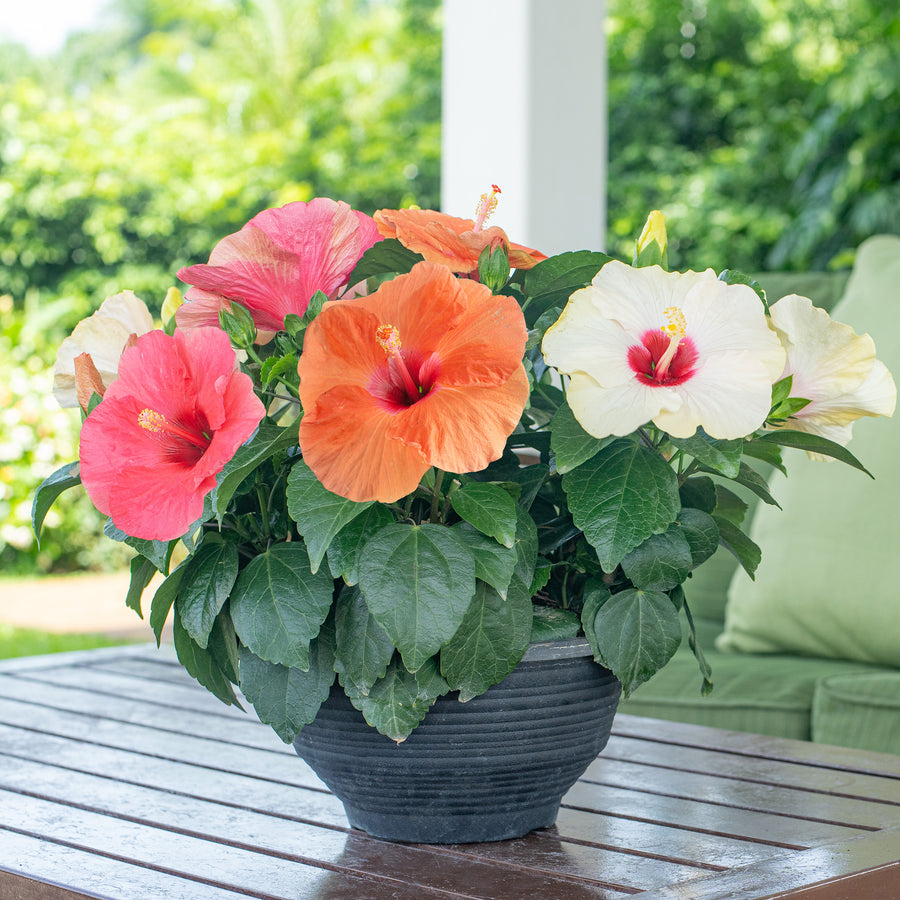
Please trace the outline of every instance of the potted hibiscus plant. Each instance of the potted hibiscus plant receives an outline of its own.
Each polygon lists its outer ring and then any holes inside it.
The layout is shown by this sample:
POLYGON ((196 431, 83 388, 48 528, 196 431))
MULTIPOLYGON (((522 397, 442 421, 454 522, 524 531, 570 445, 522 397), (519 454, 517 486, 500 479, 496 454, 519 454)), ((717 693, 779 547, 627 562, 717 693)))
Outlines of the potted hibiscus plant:
MULTIPOLYGON (((380 210, 372 217, 325 198, 264 211, 213 249, 208 262, 180 270, 187 296, 170 290, 158 329, 133 293, 111 297, 62 344, 57 373, 59 397, 84 411, 79 458, 43 482, 34 500, 35 531, 58 494, 80 483, 108 521, 105 533, 135 549, 127 603, 143 616, 142 593, 157 571, 165 577, 148 604, 149 622, 158 639, 171 616, 176 655, 190 674, 227 704, 248 700, 260 716, 316 766, 310 742, 332 713, 345 728, 350 715, 380 742, 365 783, 388 777, 390 806, 417 776, 389 777, 401 755, 430 724, 491 697, 544 644, 587 663, 561 680, 612 705, 666 665, 686 633, 698 661, 700 690, 711 690, 711 673, 695 641, 685 582, 723 544, 752 576, 760 551, 740 528, 745 505, 731 488, 736 483, 774 504, 757 461, 783 468, 782 447, 793 447, 863 468, 845 447, 855 417, 892 414, 897 390, 866 335, 858 336, 797 295, 770 302, 757 285, 737 272, 667 272, 665 227, 660 213, 651 213, 630 265, 590 250, 552 256, 512 243, 502 229, 485 224, 500 191, 495 187, 470 221, 427 210, 380 210)), ((559 798, 603 745, 612 715, 595 711, 606 730, 581 757, 555 738, 544 758, 534 734, 520 739, 541 768, 564 768, 556 798, 510 829, 505 807, 486 831, 401 830, 354 810, 350 822, 400 839, 457 840, 510 836, 553 821, 559 798)), ((343 792, 359 793, 359 743, 349 753, 339 739, 335 753, 358 780, 343 792)), ((453 821, 468 786, 431 812, 431 820, 453 821)), ((463 743, 463 768, 473 768, 485 736, 463 743)), ((544 694, 540 673, 515 696, 544 694)), ((570 702, 553 693, 547 703, 556 713, 570 702)), ((459 737, 439 741, 444 755, 459 737)))

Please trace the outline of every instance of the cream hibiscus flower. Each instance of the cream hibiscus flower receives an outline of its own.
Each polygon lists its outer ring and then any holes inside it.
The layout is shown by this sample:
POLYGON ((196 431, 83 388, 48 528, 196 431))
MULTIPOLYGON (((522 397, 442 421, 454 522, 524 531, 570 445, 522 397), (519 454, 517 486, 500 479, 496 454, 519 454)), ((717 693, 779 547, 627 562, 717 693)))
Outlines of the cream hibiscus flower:
POLYGON ((70 336, 63 341, 58 350, 54 372, 53 393, 62 407, 78 407, 79 401, 76 386, 76 366, 75 359, 83 354, 89 355, 105 389, 117 376, 119 360, 131 334, 139 336, 153 329, 154 323, 145 303, 131 291, 124 291, 106 298, 94 314, 78 323, 70 336))
POLYGON ((762 303, 753 290, 745 285, 729 285, 717 279, 714 271, 670 273, 657 266, 634 268, 613 260, 602 267, 590 286, 574 293, 558 321, 548 331, 541 346, 546 362, 571 377, 565 394, 572 412, 586 431, 595 436, 626 435, 650 421, 676 438, 690 437, 700 426, 713 438, 731 439, 749 435, 763 424, 771 407, 771 386, 785 366, 785 352, 775 332, 769 327, 762 303))
POLYGON ((810 299, 797 295, 788 295, 772 305, 770 311, 772 322, 787 352, 787 361, 782 377, 792 376, 791 396, 811 401, 786 424, 789 428, 819 435, 844 446, 852 438, 852 423, 862 416, 891 416, 895 410, 897 393, 894 381, 886 366, 876 358, 874 340, 867 334, 859 335, 849 326, 832 320, 827 312, 814 306, 810 299))

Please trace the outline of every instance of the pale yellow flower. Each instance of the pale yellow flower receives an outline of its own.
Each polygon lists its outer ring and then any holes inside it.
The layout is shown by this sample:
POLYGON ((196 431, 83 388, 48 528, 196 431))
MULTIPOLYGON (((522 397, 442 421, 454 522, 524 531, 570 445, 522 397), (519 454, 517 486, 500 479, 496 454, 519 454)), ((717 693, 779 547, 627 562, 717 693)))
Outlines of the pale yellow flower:
POLYGON ((53 393, 62 407, 77 407, 79 403, 76 389, 75 358, 83 353, 89 354, 102 380, 104 387, 108 387, 117 376, 119 360, 131 333, 140 336, 154 328, 153 320, 144 302, 131 291, 124 291, 106 298, 94 314, 78 323, 70 336, 63 341, 58 350, 54 373, 53 393))
POLYGON ((894 381, 886 366, 877 359, 874 342, 868 334, 859 335, 848 325, 832 320, 827 312, 814 306, 809 298, 789 294, 771 306, 771 319, 787 353, 787 363, 782 376, 792 375, 791 396, 810 400, 809 404, 794 415, 786 427, 819 435, 845 446, 852 438, 852 423, 862 416, 891 416, 895 410, 897 393, 894 381))

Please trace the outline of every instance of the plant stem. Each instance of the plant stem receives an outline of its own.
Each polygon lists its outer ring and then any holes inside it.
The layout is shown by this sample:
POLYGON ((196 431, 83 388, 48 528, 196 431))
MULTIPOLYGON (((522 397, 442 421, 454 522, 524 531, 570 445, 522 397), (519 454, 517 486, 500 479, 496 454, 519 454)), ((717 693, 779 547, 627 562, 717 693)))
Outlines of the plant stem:
POLYGON ((430 516, 429 521, 433 524, 438 524, 440 520, 439 510, 441 495, 440 491, 442 484, 444 472, 442 470, 435 468, 435 479, 432 497, 430 516))

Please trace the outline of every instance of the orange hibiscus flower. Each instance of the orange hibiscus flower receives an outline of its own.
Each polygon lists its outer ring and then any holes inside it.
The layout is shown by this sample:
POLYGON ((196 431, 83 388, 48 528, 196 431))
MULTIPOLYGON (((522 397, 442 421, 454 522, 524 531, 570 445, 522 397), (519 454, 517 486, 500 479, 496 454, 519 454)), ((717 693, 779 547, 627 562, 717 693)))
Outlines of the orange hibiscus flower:
POLYGON ((373 217, 379 232, 383 237, 396 238, 407 248, 421 254, 425 260, 444 265, 454 272, 467 274, 477 270, 480 253, 488 246, 495 250, 500 245, 507 251, 511 267, 519 269, 529 269, 547 257, 543 253, 511 242, 503 229, 495 226, 483 228, 483 223, 496 206, 496 196, 501 190, 494 185, 490 195, 482 195, 475 220, 458 218, 440 212, 418 209, 378 210, 373 217))
POLYGON ((368 297, 327 303, 308 329, 298 367, 303 415, 298 439, 305 461, 328 490, 355 501, 392 502, 412 492, 430 466, 457 473, 481 470, 502 454, 505 442, 519 420, 528 397, 528 380, 521 360, 528 333, 521 310, 513 298, 492 295, 489 289, 475 281, 456 279, 446 267, 422 261, 407 274, 386 283, 368 297))

